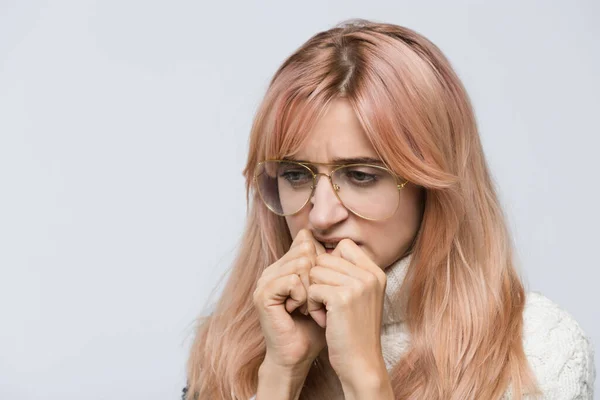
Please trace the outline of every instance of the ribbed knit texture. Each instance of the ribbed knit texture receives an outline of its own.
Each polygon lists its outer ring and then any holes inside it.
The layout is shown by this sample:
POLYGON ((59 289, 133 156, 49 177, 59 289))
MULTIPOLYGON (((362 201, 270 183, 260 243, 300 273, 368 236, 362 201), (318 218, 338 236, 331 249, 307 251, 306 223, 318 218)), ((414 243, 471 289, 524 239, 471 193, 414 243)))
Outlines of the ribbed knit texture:
MULTIPOLYGON (((576 321, 565 311, 540 293, 531 292, 527 296, 524 313, 523 340, 525 353, 536 378, 544 400, 592 400, 595 379, 594 350, 590 341, 576 321)), ((406 256, 386 269, 387 281, 381 335, 382 353, 388 372, 408 349, 410 342, 410 338, 404 318, 404 305, 403 300, 393 305, 390 300, 402 285, 410 262, 410 256, 406 256)), ((510 390, 503 396, 502 400, 509 400, 513 397, 510 390)), ((331 400, 343 399, 343 394, 337 394, 331 400)))
MULTIPOLYGON (((527 294, 524 312, 523 339, 524 351, 537 380, 538 386, 543 394, 543 399, 554 400, 592 400, 595 376, 594 351, 592 344, 579 325, 567 312, 539 293, 531 292, 527 294)), ((403 303, 392 305, 388 299, 401 288, 410 260, 410 256, 403 259, 386 269, 387 279, 386 296, 382 321, 382 351, 388 372, 408 348, 410 339, 403 316, 403 303)), ((502 398, 507 400, 512 398, 510 390, 502 398)))

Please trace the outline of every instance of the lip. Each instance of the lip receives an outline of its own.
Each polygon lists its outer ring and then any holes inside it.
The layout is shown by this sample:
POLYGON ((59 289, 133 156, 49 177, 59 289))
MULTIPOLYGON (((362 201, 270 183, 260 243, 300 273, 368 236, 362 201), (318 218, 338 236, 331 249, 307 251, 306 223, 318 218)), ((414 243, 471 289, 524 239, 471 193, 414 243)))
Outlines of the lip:
POLYGON ((341 237, 327 238, 323 238, 315 236, 314 235, 315 240, 319 241, 321 244, 328 243, 333 243, 337 244, 338 243, 342 240, 345 239, 349 239, 356 243, 358 245, 362 244, 361 243, 351 238, 347 237, 341 237))

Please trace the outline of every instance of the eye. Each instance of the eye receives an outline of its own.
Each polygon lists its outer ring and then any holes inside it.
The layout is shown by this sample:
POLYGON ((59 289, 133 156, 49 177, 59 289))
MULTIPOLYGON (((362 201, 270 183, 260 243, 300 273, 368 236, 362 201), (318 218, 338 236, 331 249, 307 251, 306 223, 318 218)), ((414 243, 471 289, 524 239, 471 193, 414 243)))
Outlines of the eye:
POLYGON ((370 173, 361 170, 353 169, 345 172, 346 179, 351 183, 364 186, 365 185, 373 184, 378 181, 378 177, 376 174, 370 173))
POLYGON ((279 176, 288 182, 293 185, 298 185, 305 184, 311 182, 312 184, 312 178, 311 174, 307 171, 302 169, 287 169, 282 171, 279 176))
POLYGON ((350 177, 358 181, 367 181, 375 179, 375 176, 361 171, 349 171, 348 173, 350 177))

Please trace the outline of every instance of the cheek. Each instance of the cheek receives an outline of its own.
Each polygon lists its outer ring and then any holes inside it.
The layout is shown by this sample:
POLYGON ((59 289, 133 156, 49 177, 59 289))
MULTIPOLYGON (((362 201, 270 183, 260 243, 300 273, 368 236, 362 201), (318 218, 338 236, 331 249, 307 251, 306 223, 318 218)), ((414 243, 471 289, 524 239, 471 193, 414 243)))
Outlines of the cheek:
POLYGON ((374 230, 367 236, 368 240, 365 244, 364 250, 371 259, 384 270, 386 268, 394 262, 401 256, 408 246, 409 242, 405 237, 405 236, 399 228, 397 223, 392 226, 380 227, 380 229, 374 230))
POLYGON ((384 269, 399 259, 409 248, 419 228, 421 220, 420 206, 418 193, 414 193, 408 192, 404 202, 401 204, 401 208, 395 216, 379 225, 370 226, 369 233, 364 237, 368 237, 368 245, 370 252, 370 256, 378 265, 384 269))
POLYGON ((292 216, 285 217, 286 223, 289 231, 292 238, 293 239, 301 229, 308 227, 307 222, 307 218, 304 217, 302 212, 292 216))

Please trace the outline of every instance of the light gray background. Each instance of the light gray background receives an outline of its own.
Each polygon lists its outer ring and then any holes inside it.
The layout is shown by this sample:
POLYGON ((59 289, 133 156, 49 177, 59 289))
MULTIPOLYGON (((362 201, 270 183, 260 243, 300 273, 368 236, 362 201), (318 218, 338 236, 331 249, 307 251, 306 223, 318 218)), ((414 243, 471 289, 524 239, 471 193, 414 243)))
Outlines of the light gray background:
POLYGON ((313 34, 354 16, 407 25, 432 39, 450 58, 472 97, 487 154, 505 206, 528 287, 540 291, 569 311, 596 343, 600 343, 598 260, 600 214, 598 207, 600 83, 599 6, 597 0, 562 2, 404 1, 202 2, 146 1, 0 1, 0 399, 177 399, 184 382, 184 368, 193 320, 234 255, 246 212, 242 175, 251 120, 272 74, 287 55, 313 34))

